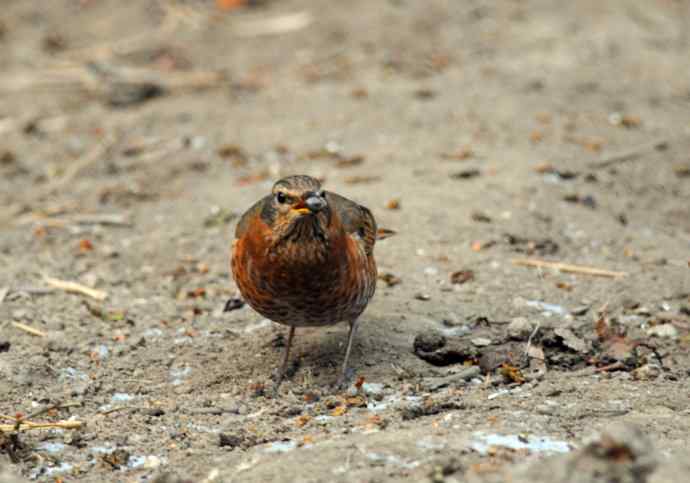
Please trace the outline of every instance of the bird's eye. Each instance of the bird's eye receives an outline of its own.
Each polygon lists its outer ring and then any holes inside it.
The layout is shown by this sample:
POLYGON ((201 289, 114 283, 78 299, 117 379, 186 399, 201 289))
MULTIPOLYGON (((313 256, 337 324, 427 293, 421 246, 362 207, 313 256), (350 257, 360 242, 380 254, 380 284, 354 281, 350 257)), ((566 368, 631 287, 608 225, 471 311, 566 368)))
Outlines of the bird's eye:
POLYGON ((276 199, 279 203, 283 204, 287 202, 287 196, 282 192, 278 192, 276 195, 276 199))
POLYGON ((326 193, 325 194, 325 190, 321 190, 318 194, 319 197, 324 198, 326 193))

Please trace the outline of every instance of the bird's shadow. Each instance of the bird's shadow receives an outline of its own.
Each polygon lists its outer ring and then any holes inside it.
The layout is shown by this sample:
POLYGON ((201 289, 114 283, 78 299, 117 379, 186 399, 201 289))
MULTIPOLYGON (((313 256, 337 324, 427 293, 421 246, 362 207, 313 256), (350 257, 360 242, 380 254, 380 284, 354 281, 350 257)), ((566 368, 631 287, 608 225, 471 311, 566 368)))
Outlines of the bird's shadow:
MULTIPOLYGON (((338 371, 344 360, 348 337, 348 325, 345 323, 325 328, 296 328, 290 353, 290 365, 302 369, 309 369, 315 376, 319 373, 334 373, 338 371)), ((360 359, 365 356, 362 352, 362 344, 356 335, 353 345, 350 361, 350 367, 359 367, 360 359)), ((276 362, 281 361, 283 356, 284 343, 273 349, 276 362)), ((277 329, 286 341, 288 328, 282 328, 277 329)), ((292 372, 298 372, 293 369, 292 372)))

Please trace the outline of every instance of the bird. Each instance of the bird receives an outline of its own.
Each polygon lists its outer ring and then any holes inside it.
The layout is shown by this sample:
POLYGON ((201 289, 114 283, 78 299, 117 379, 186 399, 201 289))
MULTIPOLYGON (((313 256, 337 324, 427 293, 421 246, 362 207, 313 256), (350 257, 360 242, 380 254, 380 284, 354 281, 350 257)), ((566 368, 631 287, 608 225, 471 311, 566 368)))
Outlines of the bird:
POLYGON ((347 381, 349 359, 360 316, 376 291, 377 269, 374 253, 377 230, 376 220, 369 209, 336 193, 323 189, 319 180, 307 175, 291 175, 275 181, 270 192, 252 205, 237 222, 231 253, 231 271, 236 285, 245 301, 258 313, 274 322, 288 326, 289 330, 281 364, 274 386, 276 393, 286 374, 292 342, 297 327, 322 327, 344 322, 350 324, 344 360, 336 386, 341 388, 347 381))

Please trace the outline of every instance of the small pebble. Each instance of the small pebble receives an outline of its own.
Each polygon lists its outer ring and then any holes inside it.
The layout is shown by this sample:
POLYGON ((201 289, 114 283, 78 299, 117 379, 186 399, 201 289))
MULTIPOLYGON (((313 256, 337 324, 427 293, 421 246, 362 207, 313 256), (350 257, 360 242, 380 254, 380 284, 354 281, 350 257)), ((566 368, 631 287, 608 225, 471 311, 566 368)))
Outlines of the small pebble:
POLYGON ((580 316, 584 315, 589 311, 590 307, 587 305, 583 305, 573 308, 570 312, 570 314, 574 316, 580 316))
POLYGON ((24 309, 18 309, 13 311, 12 312, 12 318, 15 320, 21 320, 26 318, 28 314, 28 311, 24 309))
POLYGON ((676 328, 673 324, 662 324, 651 327, 647 331, 647 335, 660 337, 661 338, 676 339, 678 336, 678 332, 676 328))
POLYGON ((507 331, 510 338, 517 340, 525 340, 530 336, 536 325, 535 322, 531 321, 524 317, 515 317, 510 323, 507 328, 507 331))
POLYGON ((555 412, 556 408, 553 406, 544 404, 540 404, 535 407, 535 409, 538 414, 547 415, 553 415, 555 412))
POLYGON ((384 385, 380 383, 363 383, 362 388, 363 392, 367 395, 375 398, 379 396, 383 395, 384 385))
POLYGON ((491 339, 483 337, 479 337, 471 339, 472 344, 478 347, 484 347, 489 345, 492 343, 491 339))

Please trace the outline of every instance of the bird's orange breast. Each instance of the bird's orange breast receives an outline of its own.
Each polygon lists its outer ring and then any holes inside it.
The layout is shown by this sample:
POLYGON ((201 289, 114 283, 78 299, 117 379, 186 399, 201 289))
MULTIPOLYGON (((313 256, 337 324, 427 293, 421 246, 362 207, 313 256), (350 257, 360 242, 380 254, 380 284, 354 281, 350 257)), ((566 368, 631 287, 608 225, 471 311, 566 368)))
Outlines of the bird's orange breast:
POLYGON ((328 232, 327 243, 317 239, 292 241, 275 244, 270 227, 258 216, 252 220, 243 236, 234 242, 231 262, 234 279, 241 293, 252 308, 269 319, 293 326, 328 325, 344 320, 354 320, 360 315, 374 294, 376 281, 376 267, 373 255, 367 255, 355 239, 344 232, 337 218, 332 220, 328 232))

